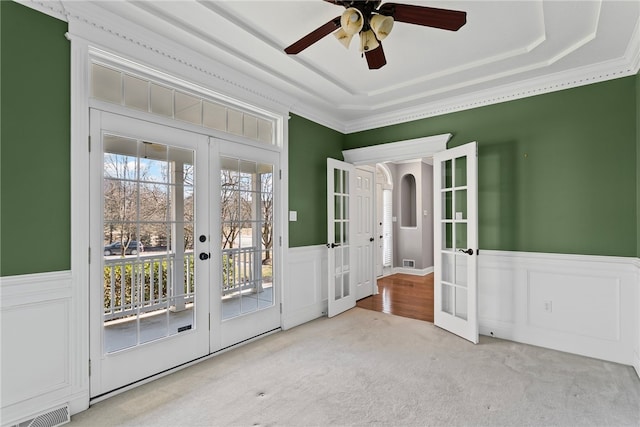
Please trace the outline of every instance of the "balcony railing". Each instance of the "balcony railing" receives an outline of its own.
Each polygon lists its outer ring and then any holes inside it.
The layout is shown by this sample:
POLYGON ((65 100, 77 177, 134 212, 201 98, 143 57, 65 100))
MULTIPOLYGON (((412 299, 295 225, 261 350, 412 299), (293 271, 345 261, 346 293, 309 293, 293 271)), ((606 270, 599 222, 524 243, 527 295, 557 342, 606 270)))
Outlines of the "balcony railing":
MULTIPOLYGON (((184 254, 183 272, 175 271, 176 262, 174 253, 142 254, 138 256, 104 258, 104 322, 126 317, 193 303, 195 292, 194 257, 193 251, 184 254), (173 283, 183 277, 183 286, 174 289, 173 283)), ((222 249, 222 297, 230 297, 246 292, 263 292, 263 277, 260 247, 243 247, 245 248, 222 249)))
POLYGON ((245 247, 239 248, 222 249, 223 278, 222 295, 227 296, 241 293, 245 291, 262 292, 262 274, 261 255, 260 248, 256 247, 245 247))
POLYGON ((179 274, 184 278, 182 287, 174 290, 175 264, 175 255, 171 253, 166 253, 154 255, 142 255, 138 257, 122 257, 104 260, 104 321, 118 319, 131 315, 144 313, 193 302, 195 290, 194 271, 194 259, 193 252, 185 253, 183 263, 184 274, 179 274))

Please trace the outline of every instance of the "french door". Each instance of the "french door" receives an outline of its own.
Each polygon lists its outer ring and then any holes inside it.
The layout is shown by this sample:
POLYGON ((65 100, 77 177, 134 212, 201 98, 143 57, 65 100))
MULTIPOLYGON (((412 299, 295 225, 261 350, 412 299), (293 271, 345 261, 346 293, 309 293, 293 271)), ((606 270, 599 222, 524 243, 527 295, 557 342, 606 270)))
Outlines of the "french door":
POLYGON ((91 361, 90 394, 95 397, 207 354, 209 350, 209 287, 210 263, 195 256, 196 252, 209 252, 209 240, 195 237, 210 235, 207 199, 209 192, 209 157, 208 140, 205 136, 115 114, 91 110, 90 193, 91 228, 90 233, 90 353, 91 361))
POLYGON ((279 238, 281 234, 276 219, 280 217, 278 199, 280 194, 279 155, 274 151, 218 140, 211 140, 215 151, 212 160, 214 175, 211 180, 213 197, 211 206, 212 222, 217 238, 214 264, 220 273, 214 276, 211 295, 212 323, 211 340, 211 352, 216 351, 265 333, 278 329, 281 325, 279 265, 281 250, 279 238))
POLYGON ((473 142, 435 154, 434 157, 434 324, 474 343, 478 343, 477 297, 477 258, 478 254, 477 213, 477 144, 473 142))
POLYGON ((355 273, 352 268, 353 262, 353 228, 351 224, 351 219, 355 210, 354 201, 350 194, 355 186, 355 167, 351 164, 328 158, 327 163, 327 218, 328 278, 328 316, 332 317, 345 311, 355 306, 355 273))
POLYGON ((211 138, 207 136, 116 114, 91 109, 90 194, 91 229, 89 234, 91 253, 90 276, 90 395, 96 397, 206 355, 280 328, 280 294, 279 195, 279 152, 211 138))

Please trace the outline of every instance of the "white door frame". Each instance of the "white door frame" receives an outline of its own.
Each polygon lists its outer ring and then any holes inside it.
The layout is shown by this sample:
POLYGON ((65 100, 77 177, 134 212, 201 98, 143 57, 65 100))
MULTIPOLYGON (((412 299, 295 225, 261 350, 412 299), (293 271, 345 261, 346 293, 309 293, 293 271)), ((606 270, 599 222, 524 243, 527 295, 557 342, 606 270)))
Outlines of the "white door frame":
MULTIPOLYGON (((347 150, 342 151, 345 161, 356 166, 373 165, 377 163, 402 161, 433 157, 437 153, 447 149, 447 144, 453 135, 449 133, 438 135, 371 146, 347 150)), ((375 276, 375 260, 373 260, 372 267, 374 278, 375 276)))

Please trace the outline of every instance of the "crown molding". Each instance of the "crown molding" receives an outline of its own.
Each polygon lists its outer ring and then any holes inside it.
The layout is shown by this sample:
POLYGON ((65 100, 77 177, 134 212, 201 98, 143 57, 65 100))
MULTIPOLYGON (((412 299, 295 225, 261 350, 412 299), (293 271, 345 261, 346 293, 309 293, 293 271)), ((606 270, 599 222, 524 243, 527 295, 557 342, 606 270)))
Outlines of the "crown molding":
POLYGON ((134 25, 125 19, 103 10, 91 2, 26 0, 18 0, 21 4, 69 23, 70 28, 86 27, 80 36, 103 47, 116 46, 116 54, 135 52, 130 58, 164 69, 168 62, 174 64, 168 70, 188 70, 182 77, 187 78, 234 98, 277 112, 292 112, 336 131, 346 134, 414 121, 441 115, 557 91, 637 74, 640 67, 640 22, 637 23, 624 55, 616 60, 534 78, 454 97, 449 97, 390 112, 377 112, 373 109, 364 119, 342 120, 339 106, 304 100, 274 88, 265 82, 247 75, 237 69, 212 60, 202 53, 152 32, 134 25), (87 28, 92 36, 86 36, 87 28))
POLYGON ((617 60, 592 65, 530 79, 439 101, 426 103, 413 107, 389 113, 373 114, 364 119, 350 121, 344 124, 344 132, 348 134, 422 119, 528 97, 582 86, 629 76, 637 74, 640 68, 640 21, 638 21, 631 39, 623 57, 617 60))
POLYGON ((28 0, 13 0, 18 3, 30 8, 38 11, 45 14, 57 19, 67 22, 67 13, 60 0, 55 0, 42 1, 28 0))
POLYGON ((161 71, 172 74, 180 71, 177 77, 211 89, 224 96, 270 111, 282 113, 287 113, 296 99, 232 67, 212 59, 203 53, 134 24, 127 20, 108 11, 101 9, 90 2, 78 2, 72 1, 66 3, 66 16, 71 37, 78 37, 87 41, 89 45, 124 58, 161 71))

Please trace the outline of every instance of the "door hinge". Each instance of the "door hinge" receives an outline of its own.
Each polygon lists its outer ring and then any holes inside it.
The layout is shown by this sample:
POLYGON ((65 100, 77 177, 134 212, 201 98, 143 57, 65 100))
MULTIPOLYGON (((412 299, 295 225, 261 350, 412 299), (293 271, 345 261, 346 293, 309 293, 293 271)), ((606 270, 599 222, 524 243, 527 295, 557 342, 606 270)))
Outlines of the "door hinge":
POLYGON ((88 139, 88 151, 91 152, 91 137, 89 134, 88 139))
POLYGON ((88 368, 89 376, 91 376, 91 359, 89 359, 88 368))
POLYGON ((88 263, 91 264, 91 249, 89 246, 88 251, 88 263))
POLYGON ((282 246, 282 236, 279 236, 279 246, 282 246))
POLYGON ((212 314, 208 313, 208 328, 210 332, 211 329, 211 315, 212 314))
POLYGON ((281 302, 279 306, 280 308, 280 312, 282 315, 282 310, 283 312, 282 308, 282 304, 281 302))
POLYGON ((279 178, 281 181, 282 177, 282 171, 280 168, 279 173, 279 178))

